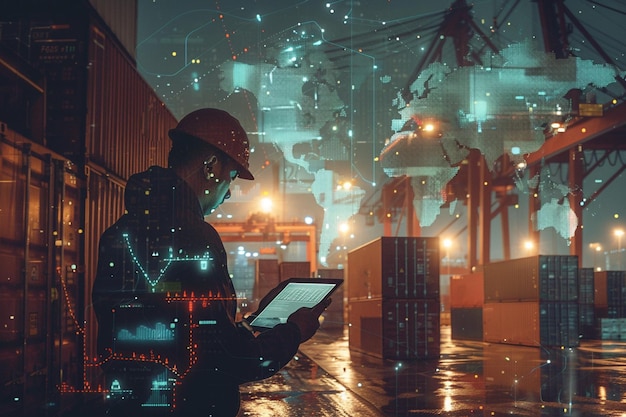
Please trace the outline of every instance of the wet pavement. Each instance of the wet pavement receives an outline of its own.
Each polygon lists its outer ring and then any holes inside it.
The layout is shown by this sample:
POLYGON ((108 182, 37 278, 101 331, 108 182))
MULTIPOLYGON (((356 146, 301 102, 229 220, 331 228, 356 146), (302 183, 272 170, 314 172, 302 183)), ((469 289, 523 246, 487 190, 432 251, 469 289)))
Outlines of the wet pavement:
POLYGON ((240 416, 426 416, 626 416, 626 341, 582 341, 580 347, 573 349, 551 349, 457 340, 451 340, 449 326, 443 326, 441 332, 441 354, 439 359, 403 361, 385 360, 349 349, 347 332, 320 330, 313 339, 302 345, 298 356, 282 371, 271 379, 242 386, 242 407, 240 416))

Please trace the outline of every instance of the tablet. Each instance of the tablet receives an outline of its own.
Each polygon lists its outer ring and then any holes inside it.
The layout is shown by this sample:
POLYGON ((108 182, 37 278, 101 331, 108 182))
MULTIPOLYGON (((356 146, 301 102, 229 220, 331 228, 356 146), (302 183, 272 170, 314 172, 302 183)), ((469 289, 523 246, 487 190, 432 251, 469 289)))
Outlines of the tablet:
POLYGON ((250 323, 253 329, 259 331, 264 331, 282 323, 286 323, 289 316, 301 307, 313 307, 326 299, 343 283, 343 279, 313 278, 291 278, 283 283, 284 287, 250 323))

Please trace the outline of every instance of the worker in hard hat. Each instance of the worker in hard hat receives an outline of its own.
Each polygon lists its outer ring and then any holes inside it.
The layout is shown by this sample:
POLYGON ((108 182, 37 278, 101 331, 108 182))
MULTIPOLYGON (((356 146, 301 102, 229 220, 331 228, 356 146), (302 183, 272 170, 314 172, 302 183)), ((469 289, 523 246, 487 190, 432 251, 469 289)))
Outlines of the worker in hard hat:
POLYGON ((98 356, 105 375, 109 414, 121 412, 150 415, 173 412, 183 416, 236 416, 240 407, 239 384, 272 376, 291 360, 301 343, 313 336, 319 326, 318 318, 327 304, 312 309, 302 308, 291 315, 287 322, 256 336, 247 325, 235 321, 237 301, 227 266, 227 255, 218 233, 204 218, 230 197, 230 185, 237 177, 250 180, 254 178, 249 169, 249 142, 244 130, 236 119, 226 112, 215 109, 200 109, 185 116, 169 134, 172 144, 168 159, 169 168, 154 166, 129 178, 124 197, 126 212, 100 238, 97 272, 92 294, 94 307, 98 321, 98 356))

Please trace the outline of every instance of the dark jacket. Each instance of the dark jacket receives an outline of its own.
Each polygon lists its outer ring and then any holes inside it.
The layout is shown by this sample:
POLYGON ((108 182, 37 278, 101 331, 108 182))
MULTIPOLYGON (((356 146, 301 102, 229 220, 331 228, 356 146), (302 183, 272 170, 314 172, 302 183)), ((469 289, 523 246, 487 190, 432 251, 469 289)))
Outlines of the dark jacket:
MULTIPOLYGON (((216 230, 204 220, 198 199, 188 185, 170 170, 154 166, 144 172, 136 174, 129 179, 125 193, 126 212, 100 239, 97 273, 92 292, 93 304, 98 321, 98 352, 112 397, 131 399, 143 410, 173 407, 184 415, 200 412, 223 416, 236 415, 239 407, 239 384, 271 376, 289 362, 299 347, 300 334, 298 327, 291 323, 281 325, 256 337, 247 329, 235 321, 237 302, 234 288, 227 269, 227 256, 222 242, 216 230), (155 399, 154 386, 166 387, 155 399)), ((123 406, 132 402, 119 401, 123 406)))

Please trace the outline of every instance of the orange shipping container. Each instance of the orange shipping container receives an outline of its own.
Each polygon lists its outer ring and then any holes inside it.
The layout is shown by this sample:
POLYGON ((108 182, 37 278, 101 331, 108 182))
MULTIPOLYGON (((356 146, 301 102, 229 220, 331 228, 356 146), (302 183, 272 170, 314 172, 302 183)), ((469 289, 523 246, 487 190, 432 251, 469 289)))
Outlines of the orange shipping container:
POLYGON ((530 301, 526 302, 513 302, 491 303, 485 304, 483 308, 483 340, 487 342, 491 342, 523 345, 528 346, 540 346, 540 335, 539 302, 535 301, 530 301))
POLYGON ((512 302, 490 303, 485 304, 483 308, 483 341, 532 346, 557 347, 561 346, 570 347, 579 346, 579 311, 577 302, 539 301, 528 301, 524 302, 512 302))
POLYGON ((594 303, 595 307, 599 308, 608 307, 607 288, 607 271, 596 271, 594 274, 594 303))
POLYGON ((459 275, 454 275, 450 277, 450 308, 457 308, 482 307, 484 303, 484 277, 483 272, 474 272, 469 274, 459 275))
POLYGON ((428 237, 380 237, 353 250, 348 253, 347 284, 348 299, 395 298, 404 298, 408 299, 425 298, 438 299, 440 294, 439 283, 439 247, 438 238, 428 237))

